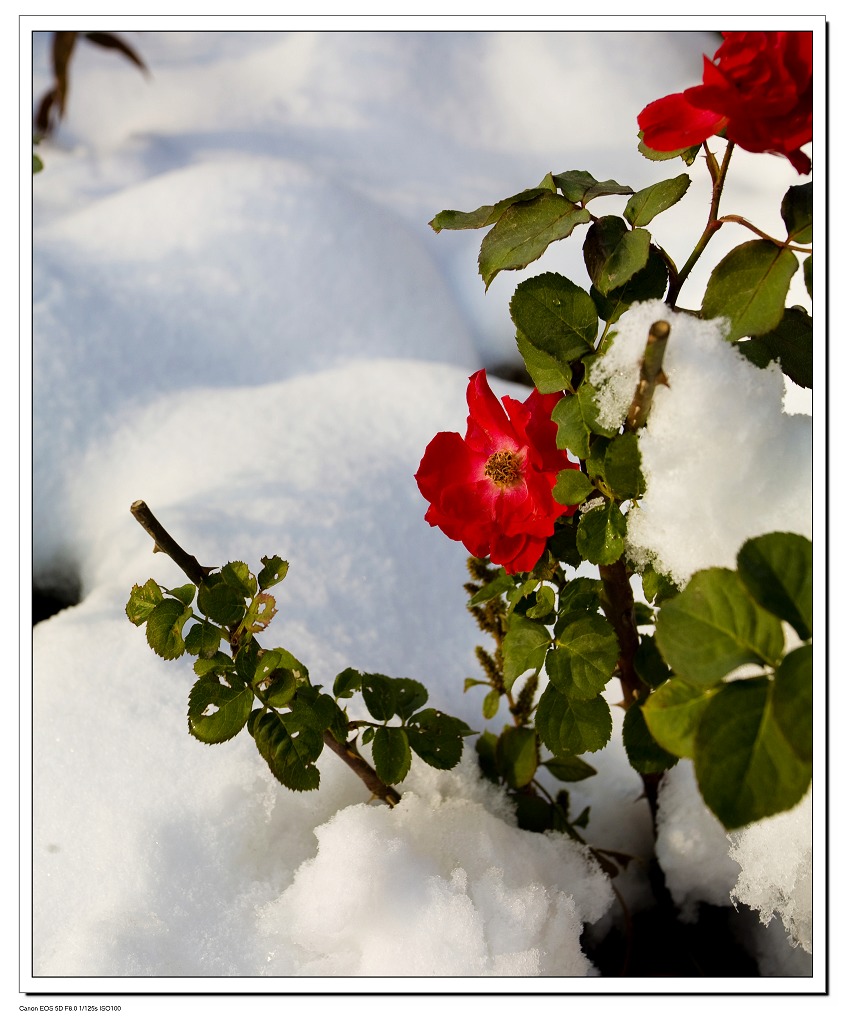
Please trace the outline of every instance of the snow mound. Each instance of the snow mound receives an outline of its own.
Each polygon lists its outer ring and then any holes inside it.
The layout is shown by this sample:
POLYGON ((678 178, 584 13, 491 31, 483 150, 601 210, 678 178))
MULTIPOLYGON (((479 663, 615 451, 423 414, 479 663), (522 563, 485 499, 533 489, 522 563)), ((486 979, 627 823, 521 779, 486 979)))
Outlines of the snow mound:
POLYGON ((639 435, 646 490, 642 504, 628 515, 628 554, 642 565, 650 562, 682 586, 697 570, 713 566, 735 567, 736 553, 746 539, 777 529, 811 536, 811 505, 806 499, 812 488, 812 422, 810 416, 783 412, 784 378, 778 367, 756 368, 725 339, 720 321, 703 321, 686 314, 671 312, 661 301, 637 304, 620 318, 616 337, 608 352, 591 369, 591 380, 602 387, 599 416, 606 426, 621 426, 632 398, 651 323, 660 319, 670 322, 671 331, 663 363, 670 385, 657 387, 647 425, 639 435))
POLYGON ((660 787, 655 850, 681 921, 691 922, 697 920, 699 904, 705 903, 717 906, 731 905, 730 893, 739 873, 736 865, 730 858, 730 843, 723 827, 703 802, 698 791, 691 761, 682 761, 666 773, 660 787))
POLYGON ((732 835, 730 855, 740 866, 739 878, 731 893, 731 899, 745 904, 759 912, 761 922, 767 926, 776 914, 781 920, 791 944, 812 953, 812 789, 798 805, 785 813, 760 821, 732 835))
POLYGON ((578 844, 560 835, 539 835, 518 830, 470 799, 424 797, 409 791, 396 808, 361 805, 346 808, 316 830, 319 848, 316 857, 301 866, 292 885, 261 914, 262 932, 277 944, 281 959, 298 974, 346 976, 521 976, 528 975, 581 976, 594 973, 578 942, 583 923, 595 921, 610 907, 613 897, 609 880, 578 844))
POLYGON ((91 204, 36 233, 34 271, 34 470, 35 544, 39 560, 56 561, 62 548, 45 510, 60 507, 64 487, 91 439, 115 432, 144 402, 189 388, 260 385, 372 358, 412 356, 422 360, 450 362, 471 372, 481 363, 465 318, 456 305, 447 282, 421 242, 401 218, 345 186, 291 161, 262 157, 228 156, 164 173, 91 204))

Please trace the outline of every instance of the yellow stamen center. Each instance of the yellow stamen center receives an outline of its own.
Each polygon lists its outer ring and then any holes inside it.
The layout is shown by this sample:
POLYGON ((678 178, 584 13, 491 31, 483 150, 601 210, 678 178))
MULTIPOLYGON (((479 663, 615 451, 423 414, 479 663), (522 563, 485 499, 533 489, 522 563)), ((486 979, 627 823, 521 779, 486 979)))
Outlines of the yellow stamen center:
POLYGON ((501 450, 491 455, 484 467, 484 474, 496 484, 503 487, 516 483, 521 478, 521 460, 518 453, 506 450, 501 450))

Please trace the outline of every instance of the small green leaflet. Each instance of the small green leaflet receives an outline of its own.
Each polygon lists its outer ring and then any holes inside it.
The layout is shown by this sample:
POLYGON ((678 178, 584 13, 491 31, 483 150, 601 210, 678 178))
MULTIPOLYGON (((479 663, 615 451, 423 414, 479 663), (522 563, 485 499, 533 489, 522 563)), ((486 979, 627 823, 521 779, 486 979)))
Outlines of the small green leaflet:
POLYGON ((199 678, 193 686, 189 697, 188 720, 190 733, 200 741, 211 744, 227 741, 239 733, 247 723, 255 698, 251 690, 236 680, 231 683, 221 681, 217 676, 210 674, 199 678))
POLYGON ((181 656, 186 649, 181 632, 191 615, 191 608, 175 598, 164 598, 149 614, 146 624, 146 633, 148 642, 153 651, 165 660, 172 660, 181 656))
POLYGON ((153 610, 163 599, 162 591, 154 580, 150 579, 143 585, 133 585, 126 608, 126 613, 131 622, 137 626, 143 624, 153 610))
POLYGON ((517 203, 509 207, 483 239, 479 256, 479 271, 487 289, 500 270, 521 269, 540 257, 551 242, 567 237, 578 225, 590 222, 590 213, 576 206, 555 192, 543 191, 539 196, 526 202, 517 203))
POLYGON ((548 648, 551 643, 551 636, 547 628, 540 623, 517 614, 511 614, 509 627, 502 644, 504 664, 504 684, 509 692, 517 678, 529 670, 539 670, 543 665, 548 648))

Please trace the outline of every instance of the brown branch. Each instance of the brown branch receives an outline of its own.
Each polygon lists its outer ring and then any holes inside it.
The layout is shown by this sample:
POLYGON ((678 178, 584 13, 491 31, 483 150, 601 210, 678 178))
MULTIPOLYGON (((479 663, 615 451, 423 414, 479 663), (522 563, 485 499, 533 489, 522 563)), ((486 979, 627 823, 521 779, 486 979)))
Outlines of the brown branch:
MULTIPOLYGON (((194 584, 199 586, 212 571, 211 567, 201 566, 193 555, 188 554, 171 536, 152 513, 144 501, 140 500, 131 504, 130 511, 136 520, 155 541, 154 553, 160 551, 168 555, 183 571, 194 584)), ((381 781, 372 767, 357 751, 352 743, 341 743, 327 730, 322 734, 323 742, 341 758, 358 776, 372 793, 393 808, 400 800, 400 795, 391 787, 381 781)), ((229 631, 230 644, 234 640, 233 631, 229 631)))
POLYGON ((642 687, 640 679, 634 668, 634 657, 639 646, 639 637, 634 614, 634 597, 624 559, 620 558, 612 564, 599 566, 599 570, 604 592, 603 609, 616 635, 620 650, 619 660, 617 666, 618 675, 623 691, 623 707, 627 709, 635 702, 642 687))
POLYGON ((660 319, 651 325, 645 351, 641 364, 639 381, 625 421, 624 430, 628 432, 635 431, 644 426, 650 411, 656 386, 660 384, 668 386, 669 382, 662 365, 671 325, 660 319))
POLYGON ((171 537, 152 513, 144 501, 138 499, 130 507, 130 512, 137 521, 154 540, 154 552, 162 552, 168 555, 183 571, 186 575, 198 587, 211 572, 213 567, 204 567, 200 565, 195 557, 189 554, 171 537))
POLYGON ((326 746, 333 750, 364 783, 371 792, 391 807, 395 806, 400 802, 401 796, 391 787, 381 781, 373 768, 357 751, 352 743, 343 744, 336 740, 330 731, 326 730, 323 734, 323 740, 326 746))

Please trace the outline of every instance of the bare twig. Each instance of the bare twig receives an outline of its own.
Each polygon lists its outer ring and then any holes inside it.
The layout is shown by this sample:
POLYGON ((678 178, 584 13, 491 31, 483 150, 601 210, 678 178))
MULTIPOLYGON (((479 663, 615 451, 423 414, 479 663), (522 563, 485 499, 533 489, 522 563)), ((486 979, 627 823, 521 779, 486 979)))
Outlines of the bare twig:
POLYGON ((669 382, 663 368, 663 360, 671 326, 662 319, 652 324, 648 337, 645 351, 641 365, 640 376, 636 391, 628 412, 624 428, 626 432, 635 431, 644 426, 650 411, 656 386, 660 384, 668 386, 669 382))
POLYGON ((204 567, 200 565, 195 557, 189 554, 171 537, 152 513, 144 501, 138 499, 130 507, 130 512, 137 521, 154 540, 154 552, 162 552, 168 555, 183 571, 194 584, 199 586, 211 572, 213 567, 204 567))

